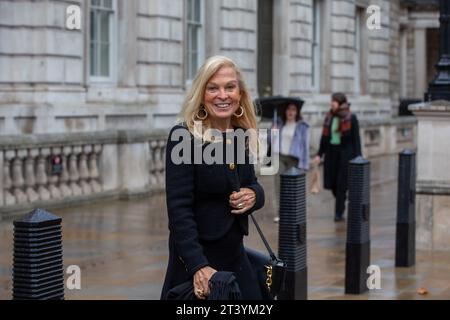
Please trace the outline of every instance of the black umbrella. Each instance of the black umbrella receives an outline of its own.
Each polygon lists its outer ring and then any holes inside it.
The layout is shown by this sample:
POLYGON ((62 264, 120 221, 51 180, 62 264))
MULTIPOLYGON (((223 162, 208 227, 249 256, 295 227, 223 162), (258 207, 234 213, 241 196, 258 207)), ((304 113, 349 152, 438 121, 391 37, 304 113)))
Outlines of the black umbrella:
POLYGON ((290 104, 294 104, 298 107, 300 111, 305 101, 298 97, 290 97, 278 95, 279 96, 271 96, 267 97, 257 98, 254 102, 262 118, 266 118, 276 120, 277 117, 285 111, 285 107, 290 104))
MULTIPOLYGON (((234 273, 225 271, 219 271, 214 273, 209 281, 210 293, 207 300, 241 300, 241 292, 234 273)), ((193 280, 188 281, 176 286, 168 291, 166 298, 168 300, 193 300, 197 299, 194 292, 193 280)))

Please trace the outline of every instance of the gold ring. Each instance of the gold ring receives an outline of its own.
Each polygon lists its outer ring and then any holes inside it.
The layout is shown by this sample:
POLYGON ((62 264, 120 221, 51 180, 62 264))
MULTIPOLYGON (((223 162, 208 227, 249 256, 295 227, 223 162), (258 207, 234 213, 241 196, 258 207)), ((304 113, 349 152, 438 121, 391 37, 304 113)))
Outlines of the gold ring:
POLYGON ((198 296, 203 297, 204 295, 204 290, 203 289, 199 289, 197 290, 196 291, 198 296))

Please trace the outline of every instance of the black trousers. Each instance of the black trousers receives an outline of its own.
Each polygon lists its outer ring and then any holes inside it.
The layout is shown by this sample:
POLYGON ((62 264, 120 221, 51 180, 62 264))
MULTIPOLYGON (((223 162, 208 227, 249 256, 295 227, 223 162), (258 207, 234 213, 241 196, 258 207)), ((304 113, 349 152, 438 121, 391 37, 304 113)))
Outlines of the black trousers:
POLYGON ((335 217, 343 217, 345 210, 345 204, 347 196, 348 186, 348 164, 349 160, 343 150, 340 146, 330 145, 329 155, 331 159, 332 168, 331 172, 331 182, 332 186, 331 190, 335 199, 335 217))

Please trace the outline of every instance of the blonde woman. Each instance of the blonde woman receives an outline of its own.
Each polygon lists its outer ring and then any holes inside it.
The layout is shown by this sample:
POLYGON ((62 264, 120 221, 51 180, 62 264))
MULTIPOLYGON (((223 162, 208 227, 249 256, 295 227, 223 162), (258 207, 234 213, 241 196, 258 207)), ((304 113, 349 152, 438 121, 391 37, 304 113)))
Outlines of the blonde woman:
MULTIPOLYGON (((171 288, 192 280, 195 296, 199 299, 207 299, 210 292, 209 280, 216 271, 227 271, 234 272, 243 299, 261 299, 261 289, 243 246, 243 237, 248 234, 248 214, 264 206, 264 192, 256 178, 253 165, 248 161, 247 151, 244 163, 237 163, 236 157, 239 152, 229 161, 224 151, 222 163, 206 164, 203 158, 199 164, 195 160, 195 148, 199 148, 203 152, 213 144, 217 144, 226 151, 227 145, 236 143, 226 138, 226 134, 238 129, 249 130, 256 130, 256 119, 254 107, 249 92, 238 67, 231 59, 221 56, 215 56, 208 59, 199 70, 187 95, 180 114, 180 122, 172 129, 168 140, 166 154, 166 194, 170 233, 169 240, 169 261, 161 298, 166 299, 171 288), (183 137, 188 138, 191 151, 176 152, 183 137), (224 139, 207 134, 208 128, 218 132, 224 139), (178 161, 177 156, 183 157, 184 161, 178 161), (195 144, 202 138, 201 144, 195 144)), ((247 146, 251 148, 254 143, 250 142, 247 146)))

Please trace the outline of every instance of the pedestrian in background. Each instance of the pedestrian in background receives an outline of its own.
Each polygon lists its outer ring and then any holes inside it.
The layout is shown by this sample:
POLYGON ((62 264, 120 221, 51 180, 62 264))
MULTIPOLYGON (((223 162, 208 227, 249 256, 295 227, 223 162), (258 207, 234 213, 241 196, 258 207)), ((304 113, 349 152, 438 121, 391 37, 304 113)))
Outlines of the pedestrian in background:
MULTIPOLYGON (((295 167, 305 170, 309 170, 309 164, 310 160, 309 153, 310 142, 309 135, 309 126, 303 119, 301 115, 301 109, 299 105, 291 103, 286 106, 280 118, 279 117, 272 128, 279 129, 279 144, 274 142, 272 146, 273 153, 279 160, 279 168, 278 172, 275 176, 275 184, 276 198, 279 205, 280 185, 280 174, 284 173, 288 168, 295 167)), ((274 222, 279 222, 279 217, 278 216, 274 218, 274 222)))
POLYGON ((325 118, 321 137, 319 150, 314 160, 315 165, 320 164, 322 156, 324 156, 324 188, 332 191, 335 201, 335 221, 343 221, 348 187, 348 165, 350 161, 356 157, 361 155, 361 146, 359 130, 359 123, 357 117, 350 110, 350 106, 344 93, 333 93, 331 99, 331 109, 325 118))

